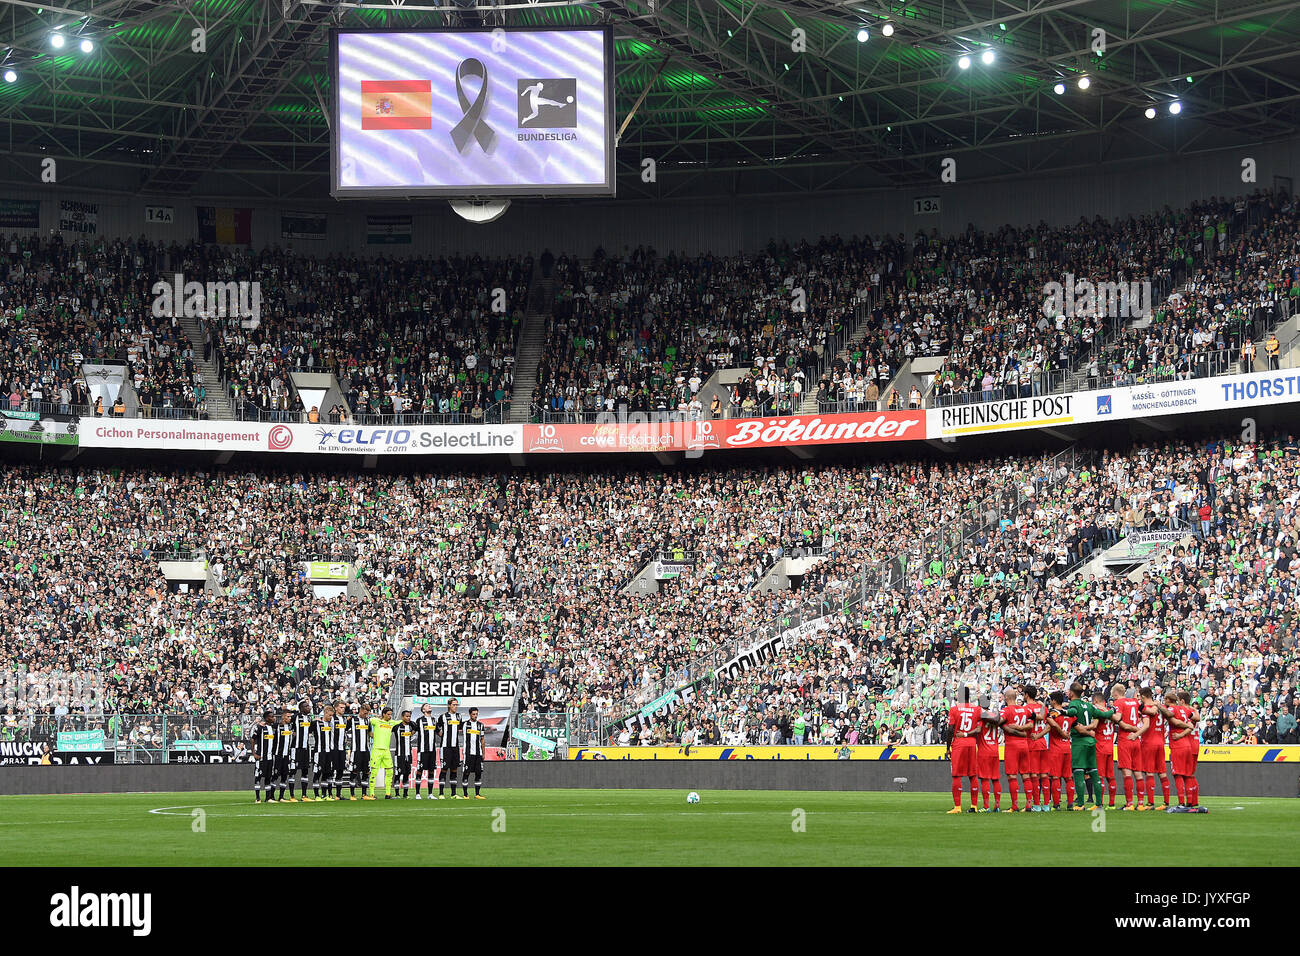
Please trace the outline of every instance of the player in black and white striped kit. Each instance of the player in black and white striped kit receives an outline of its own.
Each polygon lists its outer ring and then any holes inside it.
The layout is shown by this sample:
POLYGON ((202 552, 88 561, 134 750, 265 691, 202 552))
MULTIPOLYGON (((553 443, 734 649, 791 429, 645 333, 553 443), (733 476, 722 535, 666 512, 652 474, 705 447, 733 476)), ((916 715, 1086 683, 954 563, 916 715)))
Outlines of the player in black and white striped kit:
POLYGON ((302 802, 312 801, 308 794, 308 786, 312 772, 312 762, 311 745, 313 720, 310 715, 310 702, 301 701, 293 720, 293 754, 289 787, 290 798, 294 797, 294 777, 300 775, 301 780, 302 802))
POLYGON ((335 800, 343 800, 342 791, 347 777, 346 768, 346 754, 348 739, 348 708, 346 702, 341 698, 335 702, 331 738, 333 746, 334 781, 336 785, 335 800))
MULTIPOLYGON (((286 786, 291 786, 292 766, 293 715, 291 711, 285 710, 277 730, 277 737, 275 757, 275 773, 279 783, 278 802, 285 802, 285 792, 286 786)), ((297 802, 291 794, 288 802, 297 802)))
POLYGON ((412 772, 412 753, 417 741, 415 726, 411 721, 409 709, 401 712, 401 721, 393 729, 394 753, 394 783, 402 789, 402 798, 409 798, 410 779, 412 772))
POLYGON ((469 710, 469 717, 464 726, 464 745, 465 763, 462 775, 462 787, 464 798, 468 798, 468 781, 471 773, 475 774, 475 799, 486 799, 481 795, 486 727, 478 718, 479 709, 472 706, 469 710))
POLYGON ((350 779, 351 801, 357 800, 356 791, 359 783, 364 798, 367 794, 369 784, 370 736, 370 707, 363 702, 359 707, 359 714, 349 717, 347 723, 347 744, 350 754, 348 766, 350 779))
POLYGON ((417 736, 418 762, 414 784, 415 796, 417 800, 421 799, 420 786, 420 774, 423 773, 429 789, 430 799, 433 799, 433 790, 437 777, 437 756, 438 740, 437 721, 432 714, 432 706, 426 702, 421 708, 421 715, 412 722, 417 736))
POLYGON ((460 798, 456 793, 456 773, 460 766, 464 719, 458 713, 458 698, 449 698, 447 712, 439 717, 437 727, 438 742, 442 752, 442 768, 439 778, 439 788, 438 799, 443 799, 444 784, 450 784, 452 799, 460 798))
POLYGON ((255 802, 261 802, 262 790, 266 790, 268 803, 270 802, 273 783, 276 747, 278 740, 278 729, 275 722, 275 714, 271 711, 265 711, 263 718, 254 728, 252 741, 255 764, 255 780, 254 784, 255 802))
POLYGON ((344 738, 342 723, 336 720, 333 705, 326 705, 320 718, 313 723, 313 736, 315 747, 315 770, 314 791, 318 800, 341 799, 342 781, 342 761, 344 738), (331 789, 337 789, 337 796, 331 796, 331 789))

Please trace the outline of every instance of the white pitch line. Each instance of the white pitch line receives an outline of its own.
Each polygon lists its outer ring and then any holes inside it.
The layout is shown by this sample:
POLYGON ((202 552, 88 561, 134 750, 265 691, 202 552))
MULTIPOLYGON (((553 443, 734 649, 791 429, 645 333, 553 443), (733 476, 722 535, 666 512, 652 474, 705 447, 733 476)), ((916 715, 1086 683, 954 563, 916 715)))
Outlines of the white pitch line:
POLYGON ((0 822, 0 826, 19 826, 68 824, 83 823, 87 821, 84 818, 72 820, 54 820, 44 819, 28 821, 10 821, 0 822))
MULTIPOLYGON (((787 814, 785 810, 665 810, 659 811, 608 813, 594 813, 583 811, 552 811, 528 812, 526 816, 588 817, 601 816, 616 818, 631 816, 706 816, 710 818, 720 816, 749 816, 760 815, 784 818, 787 814)), ((337 815, 345 810, 356 811, 367 816, 407 814, 405 810, 397 810, 393 807, 357 808, 340 808, 335 812, 305 812, 297 810, 285 811, 297 817, 326 817, 337 815)), ((225 808, 235 809, 231 804, 210 804, 206 805, 182 805, 150 809, 150 814, 188 817, 192 809, 225 808)), ((263 819, 286 819, 264 810, 255 812, 221 813, 210 813, 206 815, 219 818, 248 817, 263 819)), ((879 814, 887 811, 856 809, 855 810, 815 811, 808 815, 827 816, 860 815, 879 814)), ((519 805, 506 805, 499 808, 511 811, 520 810, 519 805)))

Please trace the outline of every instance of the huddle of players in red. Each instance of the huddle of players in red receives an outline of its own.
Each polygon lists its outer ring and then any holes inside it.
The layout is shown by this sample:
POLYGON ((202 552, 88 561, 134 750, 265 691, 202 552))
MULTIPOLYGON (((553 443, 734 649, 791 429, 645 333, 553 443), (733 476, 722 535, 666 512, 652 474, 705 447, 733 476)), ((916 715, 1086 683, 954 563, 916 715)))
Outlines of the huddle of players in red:
POLYGON ((1063 780, 1069 809, 1078 810, 1101 805, 1103 791, 1108 791, 1110 808, 1116 805, 1115 759, 1122 774, 1126 811, 1155 810, 1155 782, 1159 778, 1166 812, 1208 812, 1199 805, 1199 787, 1195 776, 1199 751, 1198 713, 1191 705, 1190 693, 1169 691, 1159 700, 1152 689, 1115 684, 1111 689, 1112 704, 1107 706, 1104 691, 1093 694, 1090 706, 1078 706, 1085 690, 1078 683, 1072 685, 1070 707, 1063 708, 1064 694, 1052 693, 1046 706, 1038 701, 1039 689, 1030 684, 1006 689, 1000 712, 967 703, 954 704, 949 711, 948 755, 952 765, 953 813, 961 813, 962 778, 968 778, 971 805, 966 812, 1000 812, 1002 791, 998 744, 1003 744, 1012 812, 1060 810, 1063 780), (1178 803, 1170 807, 1170 787, 1165 756, 1166 744, 1170 751, 1178 803), (1085 780, 1076 800, 1075 779, 1085 780), (1023 808, 1018 805, 1022 789, 1027 799, 1023 808), (1091 722, 1081 723, 1076 714, 1088 715, 1091 722), (984 806, 977 804, 977 782, 984 806))

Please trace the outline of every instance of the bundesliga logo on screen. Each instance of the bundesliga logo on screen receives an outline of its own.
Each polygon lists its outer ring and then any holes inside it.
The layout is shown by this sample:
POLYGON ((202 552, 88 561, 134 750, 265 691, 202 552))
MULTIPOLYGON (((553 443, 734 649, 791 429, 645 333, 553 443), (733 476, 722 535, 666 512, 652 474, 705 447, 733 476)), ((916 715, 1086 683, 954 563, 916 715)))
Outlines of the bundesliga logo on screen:
MULTIPOLYGON (((522 130, 542 129, 547 130, 576 129, 578 124, 576 95, 577 91, 577 78, 519 78, 518 83, 518 127, 522 130)), ((576 133, 568 132, 535 133, 519 132, 518 141, 551 140, 576 140, 576 133)))

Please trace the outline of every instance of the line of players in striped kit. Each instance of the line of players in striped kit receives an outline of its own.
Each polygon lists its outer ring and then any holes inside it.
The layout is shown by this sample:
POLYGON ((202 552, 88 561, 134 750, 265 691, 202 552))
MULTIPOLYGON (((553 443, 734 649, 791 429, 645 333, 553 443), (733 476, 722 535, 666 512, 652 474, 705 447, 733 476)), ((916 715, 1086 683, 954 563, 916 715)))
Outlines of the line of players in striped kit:
POLYGON ((475 798, 483 799, 481 792, 486 727, 478 720, 478 708, 470 708, 468 721, 458 711, 458 701, 452 698, 446 713, 434 719, 431 704, 424 704, 420 718, 412 722, 410 711, 403 711, 400 722, 391 720, 391 708, 385 708, 382 717, 372 717, 368 704, 361 703, 353 713, 342 699, 323 708, 320 716, 312 718, 310 702, 277 714, 268 710, 254 729, 252 740, 255 765, 254 795, 256 802, 308 802, 343 799, 343 789, 350 789, 350 799, 374 800, 378 794, 376 770, 382 770, 387 799, 391 799, 396 787, 407 797, 412 786, 420 800, 421 771, 432 800, 434 781, 438 781, 438 799, 450 785, 452 798, 468 799, 469 776, 475 775, 475 798), (456 777, 464 754, 461 796, 456 794, 456 777), (374 745, 382 739, 384 754, 375 754, 374 745))
POLYGON ((965 812, 1001 812, 1002 789, 998 748, 1002 747, 1012 812, 1044 812, 1061 808, 1063 791, 1070 811, 1102 806, 1108 793, 1110 809, 1116 806, 1116 766, 1122 777, 1126 811, 1154 811, 1156 781, 1160 782, 1165 812, 1203 813, 1196 776, 1199 741, 1196 726, 1200 719, 1188 693, 1113 685, 1109 703, 1102 689, 1087 698, 1084 686, 1076 682, 1065 692, 1052 692, 1040 703, 1040 689, 1033 685, 1006 688, 1000 711, 969 703, 969 689, 962 688, 963 700, 949 709, 945 756, 952 764, 953 813, 962 813, 962 779, 969 781, 970 806, 965 812), (1177 802, 1171 807, 1166 745, 1171 755, 1177 802))

